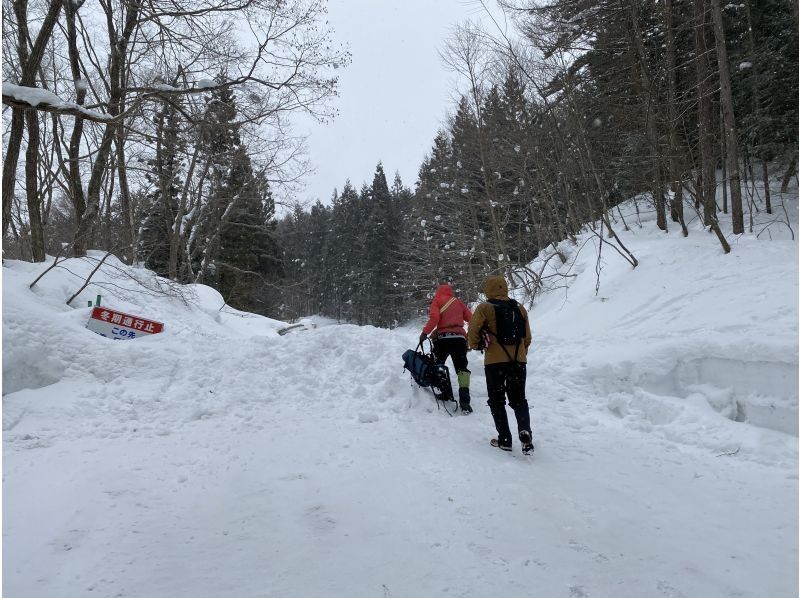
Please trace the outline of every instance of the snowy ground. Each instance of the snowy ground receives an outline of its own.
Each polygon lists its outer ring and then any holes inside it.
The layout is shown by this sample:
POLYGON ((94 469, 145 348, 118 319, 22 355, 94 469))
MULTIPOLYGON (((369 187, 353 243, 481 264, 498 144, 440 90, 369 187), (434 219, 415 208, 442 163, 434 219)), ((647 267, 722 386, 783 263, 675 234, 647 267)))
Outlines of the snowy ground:
MULTIPOLYGON (((693 227, 689 238, 658 233, 650 221, 640 228, 631 219, 623 239, 642 264, 633 272, 616 254, 605 252, 600 292, 595 296, 595 253, 588 245, 576 256, 570 288, 545 295, 533 308, 534 348, 527 383, 537 450, 532 458, 503 453, 487 446, 493 432, 479 355, 472 354, 474 415, 450 418, 402 372, 400 354, 416 344, 417 325, 393 331, 328 323, 279 336, 284 323, 220 308, 220 297, 204 286, 181 290, 189 301, 138 292, 130 277, 151 278, 113 262, 74 304, 78 306, 102 292, 105 305, 167 323, 163 335, 117 343, 85 330, 89 309, 63 305, 81 282, 61 268, 48 274, 31 292, 27 287, 43 266, 7 261, 3 269, 3 586, 5 596, 214 597, 330 597, 502 596, 659 598, 789 597, 798 595, 797 244, 788 240, 733 239, 733 254, 722 256, 715 239, 693 227)), ((71 273, 89 272, 94 264, 70 260, 71 273)), ((796 225, 796 195, 787 200, 796 225)))

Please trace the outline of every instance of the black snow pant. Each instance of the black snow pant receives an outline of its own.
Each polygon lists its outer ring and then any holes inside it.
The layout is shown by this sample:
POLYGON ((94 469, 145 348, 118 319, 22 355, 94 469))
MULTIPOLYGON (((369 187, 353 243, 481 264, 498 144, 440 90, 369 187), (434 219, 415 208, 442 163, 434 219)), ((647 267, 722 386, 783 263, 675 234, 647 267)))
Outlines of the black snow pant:
MULTIPOLYGON (((433 348, 436 364, 445 364, 448 357, 451 357, 457 376, 460 374, 459 383, 461 386, 461 379, 464 372, 469 373, 468 367, 467 350, 467 339, 461 336, 450 336, 436 339, 433 344, 433 348)), ((447 398, 453 398, 452 388, 444 389, 447 398)))
POLYGON ((529 406, 525 396, 526 364, 506 362, 484 366, 489 399, 487 404, 490 408, 498 435, 498 440, 501 445, 510 446, 512 438, 505 406, 505 401, 507 396, 509 406, 513 409, 516 419, 518 432, 525 431, 531 432, 529 406))

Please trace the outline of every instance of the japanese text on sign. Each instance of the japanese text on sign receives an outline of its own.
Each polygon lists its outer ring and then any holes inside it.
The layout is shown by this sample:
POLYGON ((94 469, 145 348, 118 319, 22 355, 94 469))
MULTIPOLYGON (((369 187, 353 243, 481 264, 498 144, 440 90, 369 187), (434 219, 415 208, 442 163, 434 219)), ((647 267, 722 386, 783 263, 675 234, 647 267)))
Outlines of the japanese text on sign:
POLYGON ((164 324, 160 322, 149 320, 145 318, 123 313, 100 306, 93 308, 87 327, 94 332, 103 336, 117 340, 136 338, 140 336, 155 334, 162 332, 164 328, 164 324))

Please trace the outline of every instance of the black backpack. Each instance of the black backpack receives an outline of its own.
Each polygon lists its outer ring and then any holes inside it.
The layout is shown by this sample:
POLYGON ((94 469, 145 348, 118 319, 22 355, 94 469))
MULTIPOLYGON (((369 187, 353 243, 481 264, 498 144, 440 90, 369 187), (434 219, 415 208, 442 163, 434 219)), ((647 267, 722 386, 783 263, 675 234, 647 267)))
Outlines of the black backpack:
POLYGON ((497 326, 496 337, 497 341, 502 345, 509 346, 516 346, 524 341, 526 334, 525 319, 524 319, 516 301, 512 299, 505 301, 497 299, 490 299, 489 302, 494 306, 497 326))

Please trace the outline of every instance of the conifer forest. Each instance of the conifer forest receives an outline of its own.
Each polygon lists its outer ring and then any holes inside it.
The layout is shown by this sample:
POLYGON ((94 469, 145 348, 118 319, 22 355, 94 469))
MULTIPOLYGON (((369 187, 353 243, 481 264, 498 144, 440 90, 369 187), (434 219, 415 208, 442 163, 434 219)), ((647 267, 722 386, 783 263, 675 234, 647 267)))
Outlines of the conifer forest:
POLYGON ((749 0, 727 4, 715 0, 501 0, 510 29, 464 22, 441 41, 441 59, 461 82, 434 138, 417 140, 427 152, 414 181, 404 180, 377 154, 372 180, 356 180, 363 174, 342 172, 327 196, 312 204, 303 200, 302 179, 310 166, 291 120, 301 113, 322 121, 336 117, 337 73, 351 62, 346 44, 326 25, 324 0, 3 0, 3 251, 6 258, 45 262, 59 256, 115 255, 127 264, 140 264, 177 283, 202 283, 216 288, 231 307, 288 320, 315 313, 346 322, 393 327, 421 314, 437 284, 450 280, 464 300, 476 300, 487 275, 504 274, 531 297, 550 282, 528 265, 545 249, 564 261, 560 248, 589 226, 607 248, 637 266, 636 249, 625 246, 613 233, 629 226, 617 205, 634 197, 640 210, 656 213, 656 227, 671 235, 688 235, 687 221, 700 220, 726 254, 732 247, 718 225, 726 220, 735 235, 752 231, 752 213, 762 211, 784 220, 789 217, 771 205, 769 179, 788 186, 798 167, 798 0, 749 0))

